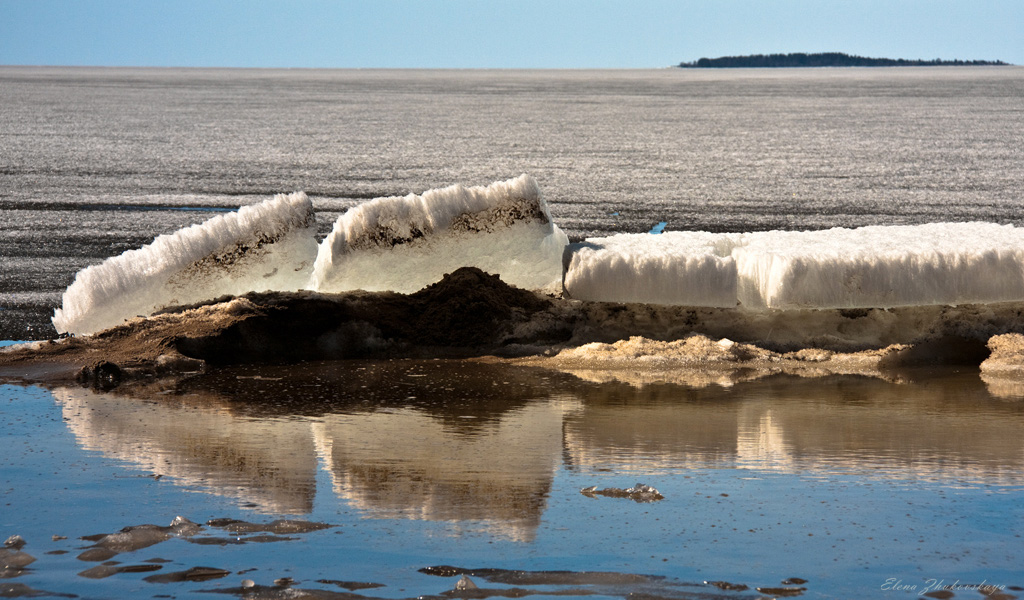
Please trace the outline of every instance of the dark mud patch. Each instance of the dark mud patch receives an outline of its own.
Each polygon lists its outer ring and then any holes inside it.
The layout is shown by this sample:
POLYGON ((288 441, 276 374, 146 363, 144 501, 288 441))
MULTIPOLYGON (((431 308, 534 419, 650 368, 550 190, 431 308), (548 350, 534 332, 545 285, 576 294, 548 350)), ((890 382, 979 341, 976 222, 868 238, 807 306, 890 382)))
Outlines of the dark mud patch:
POLYGON ((299 520, 278 520, 263 524, 231 519, 214 519, 207 522, 209 526, 226 529, 235 535, 231 537, 224 537, 203 535, 203 526, 179 516, 168 526, 163 526, 148 524, 126 527, 116 533, 87 535, 79 539, 96 542, 87 547, 76 558, 89 563, 106 561, 122 553, 132 552, 155 545, 173 538, 179 538, 189 543, 200 545, 217 545, 221 546, 292 541, 300 538, 280 534, 301 534, 333 527, 329 524, 299 520))
POLYGON ((663 500, 664 496, 656 489, 650 486, 638 482, 635 486, 626 489, 614 487, 599 489, 595 486, 592 486, 581 489, 581 494, 590 498, 595 498, 601 496, 612 498, 618 498, 629 499, 639 503, 648 503, 663 500))
POLYGON ((300 538, 292 537, 268 535, 262 535, 258 536, 232 537, 201 537, 191 538, 187 540, 190 543, 198 545, 217 545, 221 546, 236 545, 243 545, 249 543, 268 543, 288 541, 293 541, 300 538))
POLYGON ((533 314, 550 308, 551 301, 536 294, 507 285, 497 276, 467 267, 448 274, 440 281, 412 294, 356 292, 330 295, 301 292, 290 294, 249 294, 243 297, 260 311, 209 336, 192 336, 178 340, 175 347, 183 355, 203 360, 211 365, 274 364, 329 359, 419 357, 429 356, 466 357, 502 352, 517 324, 529 321, 533 314))
POLYGON ((515 587, 509 588, 479 588, 467 575, 463 575, 452 590, 442 592, 441 596, 448 598, 458 598, 482 600, 488 598, 520 598, 533 595, 558 596, 572 596, 576 597, 594 595, 595 591, 584 589, 573 589, 538 591, 515 587))
MULTIPOLYGON (((504 284, 499 277, 468 266, 447 275, 440 281, 412 294, 355 292, 338 294, 306 292, 267 292, 220 298, 193 305, 171 308, 95 334, 16 346, 0 353, 0 376, 36 381, 77 379, 81 383, 107 389, 128 380, 201 371, 210 365, 287 364, 314 360, 450 356, 460 358, 498 353, 521 353, 521 336, 515 333, 516 327, 530 321, 534 314, 552 309, 552 299, 504 284)), ((563 324, 550 319, 550 327, 530 327, 530 337, 548 343, 569 338, 563 324)))
POLYGON ((147 576, 143 580, 150 583, 161 583, 159 584, 186 582, 200 582, 223 578, 231 574, 231 571, 212 567, 193 567, 184 571, 180 571, 147 576))
MULTIPOLYGON (((348 592, 341 592, 319 589, 307 589, 282 586, 267 586, 256 584, 250 581, 246 581, 240 586, 229 588, 207 589, 197 591, 204 593, 230 595, 251 600, 380 600, 369 596, 365 596, 348 592)), ((422 596, 419 598, 431 598, 428 596, 422 596)))
POLYGON ((387 586, 385 584, 366 582, 346 581, 325 579, 321 579, 316 581, 318 583, 337 586, 350 591, 355 591, 365 589, 373 589, 385 587, 387 586))
POLYGON ((779 597, 794 597, 802 595, 808 588, 803 587, 760 587, 756 588, 758 592, 772 596, 779 597))
POLYGON ((162 565, 150 564, 126 565, 101 564, 78 573, 78 576, 90 579, 102 579, 123 573, 137 573, 157 571, 163 569, 162 565))
POLYGON ((266 524, 253 523, 242 520, 230 519, 213 519, 206 522, 208 526, 224 529, 233 533, 254 533, 263 532, 277 534, 299 534, 331 528, 335 525, 324 523, 300 520, 276 520, 266 524))
POLYGON ((443 598, 476 598, 542 596, 558 596, 581 597, 595 595, 633 600, 641 599, 652 600, 709 600, 738 597, 734 594, 723 594, 722 591, 741 591, 740 587, 720 587, 707 583, 688 583, 660 576, 626 573, 587 571, 529 571, 488 568, 465 568, 443 565, 423 568, 419 572, 440 577, 460 577, 452 589, 439 595, 443 598), (505 588, 485 588, 475 583, 474 578, 489 583, 510 586, 505 588))
POLYGON ((98 562, 107 560, 121 553, 131 552, 163 542, 175 537, 189 537, 201 532, 201 526, 181 516, 174 519, 169 526, 163 526, 148 524, 126 527, 118 532, 109 534, 98 534, 82 537, 88 541, 97 541, 94 545, 90 546, 76 558, 80 560, 90 562, 98 562))
POLYGON ((628 585, 664 581, 664 577, 658 576, 605 572, 577 571, 528 571, 487 568, 463 568, 444 565, 421 568, 419 572, 429 575, 443 577, 450 577, 464 575, 478 578, 489 582, 510 585, 628 585))
POLYGON ((0 598, 33 598, 48 597, 71 598, 77 598, 78 596, 74 594, 59 593, 36 589, 21 583, 4 582, 0 582, 0 598))
POLYGON ((744 591, 749 589, 749 586, 744 584, 740 584, 723 581, 705 581, 704 583, 725 591, 744 591))
POLYGON ((0 579, 6 579, 16 577, 21 575, 29 565, 36 561, 35 557, 27 553, 16 549, 4 548, 0 548, 0 579))

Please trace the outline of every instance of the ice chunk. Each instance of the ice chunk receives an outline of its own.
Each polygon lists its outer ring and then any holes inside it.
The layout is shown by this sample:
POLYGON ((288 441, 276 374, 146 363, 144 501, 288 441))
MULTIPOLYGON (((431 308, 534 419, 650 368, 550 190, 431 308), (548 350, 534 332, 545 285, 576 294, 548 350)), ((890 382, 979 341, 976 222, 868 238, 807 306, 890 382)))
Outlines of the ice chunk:
POLYGON ((734 246, 742 237, 737 234, 715 234, 704 232, 666 232, 659 235, 641 234, 619 234, 570 245, 564 283, 565 292, 572 298, 597 301, 717 307, 735 307, 737 303, 737 265, 731 254, 734 246))
POLYGON ((227 294, 240 294, 253 291, 302 289, 307 284, 316 255, 315 218, 311 203, 303 192, 275 197, 260 204, 243 207, 236 212, 219 215, 207 221, 155 239, 151 244, 122 254, 80 271, 64 293, 62 307, 55 311, 53 322, 58 332, 91 333, 120 324, 125 320, 140 315, 148 315, 164 307, 198 302, 227 294))
POLYGON ((715 307, 740 306, 751 309, 885 308, 907 306, 983 304, 1024 300, 1024 229, 989 223, 940 223, 915 226, 885 226, 805 232, 776 231, 741 234, 713 234, 705 232, 671 232, 660 235, 618 235, 571 245, 563 287, 569 296, 587 300, 715 307))
POLYGON ((1024 229, 989 223, 936 223, 916 226, 879 226, 806 232, 766 232, 746 235, 744 243, 733 250, 739 277, 738 290, 740 303, 745 307, 782 309, 805 308, 885 308, 901 306, 974 304, 1024 300, 1024 229))
POLYGON ((527 174, 517 178, 483 187, 466 188, 459 185, 403 197, 378 198, 352 208, 338 219, 332 232, 321 244, 310 286, 317 291, 332 292, 354 290, 413 292, 464 266, 472 266, 500 275, 503 281, 527 289, 556 288, 561 280, 563 250, 568 241, 564 233, 552 222, 536 182, 527 174))

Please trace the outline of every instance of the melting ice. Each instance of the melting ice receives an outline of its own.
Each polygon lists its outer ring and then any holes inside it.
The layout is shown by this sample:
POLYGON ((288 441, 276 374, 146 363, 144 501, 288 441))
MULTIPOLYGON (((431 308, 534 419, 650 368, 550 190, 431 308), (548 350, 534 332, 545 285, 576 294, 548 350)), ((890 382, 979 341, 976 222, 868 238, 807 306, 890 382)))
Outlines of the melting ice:
POLYGON ((517 178, 480 187, 453 186, 404 197, 377 198, 349 210, 337 220, 332 232, 317 246, 312 205, 303 193, 281 196, 155 239, 153 243, 80 271, 65 293, 52 321, 59 332, 91 333, 164 308, 252 291, 308 289, 325 292, 356 290, 413 292, 464 265, 499 274, 505 282, 522 288, 564 292, 568 297, 585 300, 754 310, 787 309, 878 308, 1024 301, 1024 230, 990 223, 945 223, 804 232, 782 231, 747 233, 669 232, 658 234, 620 234, 572 244, 553 222, 537 183, 526 174, 517 178))
POLYGON ((1024 229, 989 223, 937 223, 917 226, 883 226, 803 232, 781 231, 746 233, 669 232, 660 235, 624 234, 588 240, 570 247, 571 256, 565 272, 565 292, 574 299, 713 307, 740 307, 757 310, 770 309, 887 308, 902 306, 981 304, 1024 300, 1024 229))
POLYGON ((55 311, 53 323, 58 332, 91 333, 115 326, 130 318, 149 315, 168 306, 196 303, 229 294, 236 295, 251 291, 296 290, 306 286, 316 256, 315 217, 310 200, 302 192, 289 195, 279 195, 270 200, 217 216, 205 222, 157 238, 150 244, 81 270, 63 295, 62 307, 55 311))
POLYGON ((500 275, 505 282, 527 290, 558 286, 562 274, 561 260, 568 238, 551 220, 547 206, 534 179, 526 174, 518 178, 484 187, 467 188, 458 185, 403 197, 378 198, 355 207, 341 216, 320 248, 310 285, 312 289, 327 292, 353 290, 413 292, 440 279, 443 275, 464 266, 471 266, 500 275))

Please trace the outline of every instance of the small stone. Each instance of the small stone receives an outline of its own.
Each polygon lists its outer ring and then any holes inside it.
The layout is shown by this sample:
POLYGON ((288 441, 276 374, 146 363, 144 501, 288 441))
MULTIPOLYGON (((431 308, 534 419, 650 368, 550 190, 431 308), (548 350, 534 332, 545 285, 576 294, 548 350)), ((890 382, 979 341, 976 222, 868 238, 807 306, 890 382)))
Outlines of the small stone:
POLYGON ((240 586, 243 588, 252 588, 256 585, 254 581, 250 579, 245 579, 241 581, 240 586))
POLYGON ((747 585, 741 584, 736 584, 724 581, 704 581, 705 585, 710 585, 726 591, 744 591, 750 588, 747 585))
POLYGON ((25 546, 27 542, 19 535, 13 535, 5 540, 4 545, 5 547, 10 548, 14 550, 19 550, 25 546))
POLYGON ((460 591, 478 589, 478 587, 467 575, 463 574, 459 581, 456 584, 454 590, 460 591))

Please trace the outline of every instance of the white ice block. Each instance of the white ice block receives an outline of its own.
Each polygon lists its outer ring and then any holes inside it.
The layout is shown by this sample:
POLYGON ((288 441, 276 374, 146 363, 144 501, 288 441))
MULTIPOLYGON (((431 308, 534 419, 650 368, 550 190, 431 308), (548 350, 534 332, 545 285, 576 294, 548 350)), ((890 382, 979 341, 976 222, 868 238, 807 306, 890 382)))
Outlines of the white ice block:
POLYGON ((483 187, 465 187, 458 185, 403 197, 378 198, 352 208, 338 219, 332 231, 321 244, 310 284, 311 289, 326 292, 354 290, 414 292, 463 266, 473 266, 498 275, 507 283, 526 289, 556 289, 561 279, 561 258, 568 238, 551 220, 547 206, 534 179, 526 174, 517 178, 483 187))
POLYGON ((778 309, 883 308, 902 306, 953 305, 1024 301, 1024 229, 990 223, 939 223, 915 226, 884 226, 804 232, 776 231, 739 234, 713 234, 705 232, 671 232, 659 235, 637 234, 598 238, 572 246, 563 283, 569 296, 588 300, 716 307, 737 306, 753 310, 778 309))
POLYGON ((79 334, 91 333, 117 325, 130 318, 149 315, 162 308, 199 302, 224 295, 269 290, 298 290, 306 286, 316 257, 315 218, 311 203, 304 193, 300 192, 267 200, 157 238, 150 244, 114 257, 80 271, 63 295, 62 307, 55 310, 53 323, 57 331, 79 334))
POLYGON ((593 239, 570 245, 571 256, 567 263, 564 288, 568 296, 575 299, 614 302, 720 307, 734 307, 737 302, 737 266, 730 252, 740 236, 702 232, 668 232, 661 234, 621 234, 593 239))

